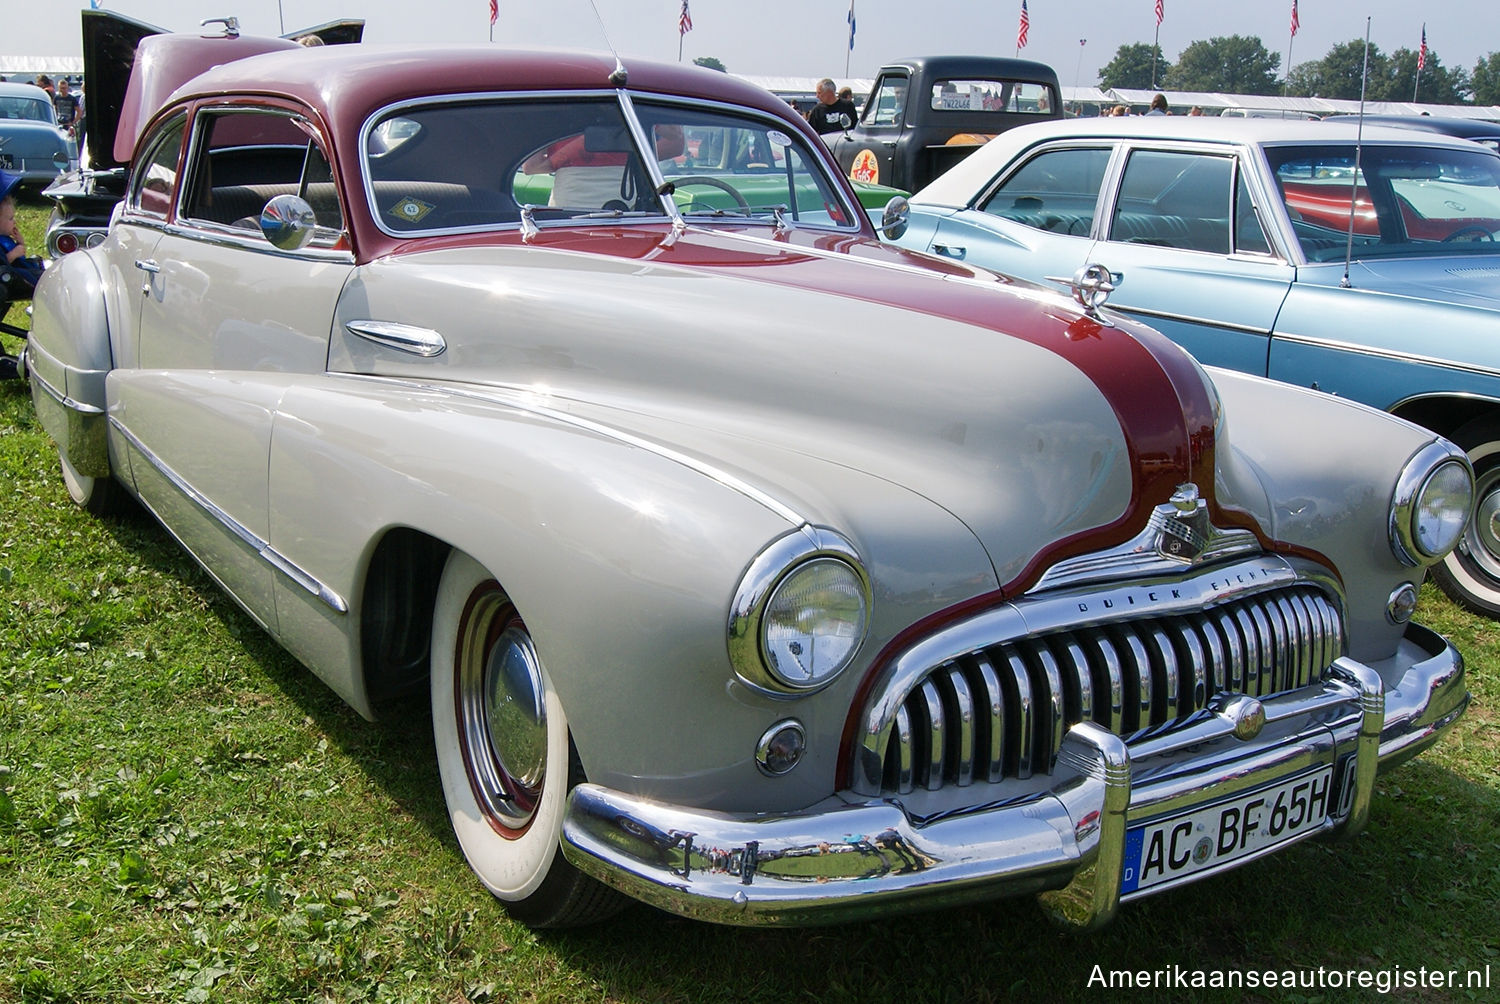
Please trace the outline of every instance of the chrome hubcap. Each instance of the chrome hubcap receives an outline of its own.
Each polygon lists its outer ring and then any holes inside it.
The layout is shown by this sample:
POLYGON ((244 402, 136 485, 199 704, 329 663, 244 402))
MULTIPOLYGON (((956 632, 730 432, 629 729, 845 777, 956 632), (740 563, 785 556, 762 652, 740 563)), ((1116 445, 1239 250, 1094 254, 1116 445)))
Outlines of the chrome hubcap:
POLYGON ((547 763, 547 727, 543 681, 539 659, 523 621, 496 584, 490 583, 474 592, 461 623, 455 662, 457 676, 455 690, 460 741, 473 795, 491 825, 504 836, 516 836, 528 826, 542 795, 547 763))
POLYGON ((1476 493, 1478 500, 1474 517, 1465 535, 1462 550, 1476 570, 1500 584, 1500 467, 1496 467, 1479 475, 1476 493))

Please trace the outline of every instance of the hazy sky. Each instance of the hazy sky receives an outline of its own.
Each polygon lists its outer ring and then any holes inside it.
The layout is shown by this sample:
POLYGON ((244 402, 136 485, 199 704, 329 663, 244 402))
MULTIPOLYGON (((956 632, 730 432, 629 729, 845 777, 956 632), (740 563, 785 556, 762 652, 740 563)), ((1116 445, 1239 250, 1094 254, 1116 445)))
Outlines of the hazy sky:
MULTIPOLYGON (((684 58, 716 56, 732 71, 749 75, 845 76, 849 0, 689 0, 694 29, 684 36, 684 58)), ((191 30, 205 17, 237 14, 246 33, 277 34, 306 26, 341 17, 364 17, 367 42, 489 41, 488 0, 279 0, 104 0, 110 9, 172 30, 191 30)), ((1364 36, 1366 16, 1371 18, 1371 41, 1387 54, 1399 48, 1418 49, 1425 20, 1429 52, 1446 66, 1472 69, 1477 60, 1500 48, 1500 1, 1462 0, 1428 4, 1406 0, 1299 0, 1300 29, 1292 46, 1292 64, 1322 57, 1333 45, 1364 36)), ((848 75, 868 77, 887 59, 944 53, 1014 55, 1021 0, 855 0, 858 29, 848 75)), ((1021 56, 1052 64, 1064 85, 1092 84, 1121 44, 1153 41, 1155 0, 1029 0, 1030 34, 1021 56)), ((1165 18, 1159 31, 1163 55, 1171 61, 1192 41, 1235 34, 1254 36, 1286 63, 1291 0, 1165 0, 1165 18)), ((588 0, 500 0, 495 42, 605 48, 588 0)), ((671 61, 678 58, 680 0, 594 0, 612 41, 621 54, 671 61)), ((78 55, 80 11, 89 0, 30 0, 23 16, 7 16, 0 55, 78 55)), ((7 7, 20 7, 23 0, 4 0, 7 7)))

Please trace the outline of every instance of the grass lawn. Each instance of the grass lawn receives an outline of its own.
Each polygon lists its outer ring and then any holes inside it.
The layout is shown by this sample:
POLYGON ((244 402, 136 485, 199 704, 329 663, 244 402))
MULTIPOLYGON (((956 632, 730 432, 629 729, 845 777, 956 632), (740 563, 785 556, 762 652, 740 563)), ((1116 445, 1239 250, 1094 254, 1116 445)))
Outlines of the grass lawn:
MULTIPOLYGON (((537 935, 513 923, 463 866, 443 806, 424 701, 378 725, 363 721, 267 638, 147 516, 92 520, 70 503, 23 383, 0 386, 0 1002, 226 1001, 619 1002, 1113 1000, 1090 976, 1117 970, 1397 971, 1490 969, 1490 988, 1398 989, 1389 1000, 1500 1000, 1500 684, 1500 631, 1426 590, 1419 618, 1454 638, 1468 659, 1474 704, 1447 742, 1379 781, 1369 830, 1346 843, 1307 842, 1227 875, 1124 907, 1112 927, 1084 939, 1054 932, 1027 898, 853 926, 797 931, 730 929, 684 921, 640 906, 597 928, 537 935)), ((1227 997, 1303 1003, 1371 999, 1375 991, 1276 987, 1227 997)), ((33 199, 22 214, 37 247, 46 209, 33 199)), ((1175 1000, 1226 999, 1222 992, 1176 988, 1155 993, 1175 1000)))

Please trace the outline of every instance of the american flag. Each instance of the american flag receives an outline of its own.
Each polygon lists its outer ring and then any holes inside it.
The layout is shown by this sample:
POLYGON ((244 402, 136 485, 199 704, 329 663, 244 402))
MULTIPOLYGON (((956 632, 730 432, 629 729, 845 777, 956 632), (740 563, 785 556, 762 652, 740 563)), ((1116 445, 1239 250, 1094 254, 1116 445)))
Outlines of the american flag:
POLYGON ((1022 0, 1019 21, 1017 40, 1017 49, 1024 48, 1028 41, 1029 29, 1029 14, 1027 4, 1027 0, 1022 0))
POLYGON ((1156 0, 1155 7, 1155 12, 1156 22, 1159 28, 1164 19, 1164 0, 1156 0))
POLYGON ((1290 22, 1290 36, 1295 36, 1300 27, 1300 21, 1298 11, 1298 0, 1292 0, 1292 4, 1290 22))
POLYGON ((682 4, 678 22, 680 36, 693 29, 693 25, 688 0, 682 0, 682 4))
POLYGON ((498 15, 498 0, 489 0, 489 14, 491 28, 497 23, 498 15))
POLYGON ((1425 30, 1425 22, 1422 27, 1421 40, 1417 62, 1417 66, 1418 72, 1424 68, 1427 55, 1427 46, 1425 30))

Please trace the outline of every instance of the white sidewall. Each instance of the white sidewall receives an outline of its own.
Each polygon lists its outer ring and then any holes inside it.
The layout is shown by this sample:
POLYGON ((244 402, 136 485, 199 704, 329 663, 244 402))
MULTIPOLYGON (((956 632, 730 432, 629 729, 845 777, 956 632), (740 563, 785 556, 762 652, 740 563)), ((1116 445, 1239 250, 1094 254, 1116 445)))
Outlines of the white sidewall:
POLYGON ((537 890, 553 864, 558 850, 567 789, 569 758, 567 723, 559 700, 543 672, 547 723, 547 761, 543 794, 528 828, 516 838, 506 838, 493 828, 482 813, 470 787, 459 742, 454 687, 456 678, 454 656, 460 619, 473 591, 494 577, 468 555, 455 551, 445 565, 436 601, 431 662, 431 696, 434 733, 439 769, 451 823, 467 862, 493 894, 505 901, 522 901, 537 890))

